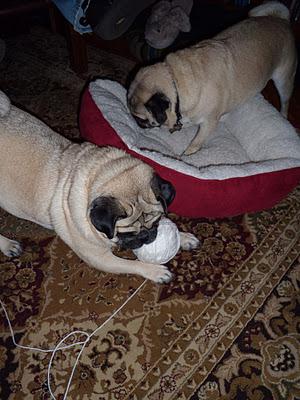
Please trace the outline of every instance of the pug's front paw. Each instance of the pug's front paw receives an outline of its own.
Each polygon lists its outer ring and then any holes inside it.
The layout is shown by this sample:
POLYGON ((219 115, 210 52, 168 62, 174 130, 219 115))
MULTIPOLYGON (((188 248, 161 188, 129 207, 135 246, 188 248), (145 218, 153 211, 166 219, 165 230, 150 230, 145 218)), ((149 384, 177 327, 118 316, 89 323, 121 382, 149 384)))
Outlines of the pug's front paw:
POLYGON ((189 156, 194 154, 200 150, 201 149, 201 145, 200 147, 198 146, 189 145, 185 150, 182 155, 185 156, 189 156))
POLYGON ((14 240, 9 240, 11 239, 4 238, 3 243, 1 243, 1 251, 8 257, 15 257, 19 256, 22 252, 22 247, 20 243, 14 240))
POLYGON ((149 279, 157 283, 161 284, 168 283, 173 279, 173 275, 168 269, 166 266, 162 265, 149 264, 148 266, 147 264, 147 272, 144 274, 145 278, 149 279))
POLYGON ((190 233, 184 232, 180 232, 180 243, 181 249, 186 250, 191 250, 195 249, 200 246, 200 242, 198 238, 194 235, 190 233))

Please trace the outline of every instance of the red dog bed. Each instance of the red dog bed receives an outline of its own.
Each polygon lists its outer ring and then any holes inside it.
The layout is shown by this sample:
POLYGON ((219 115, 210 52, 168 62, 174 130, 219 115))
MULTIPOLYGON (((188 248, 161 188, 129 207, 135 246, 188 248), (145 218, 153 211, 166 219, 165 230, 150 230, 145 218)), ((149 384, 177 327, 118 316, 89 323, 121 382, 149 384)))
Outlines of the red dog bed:
POLYGON ((89 85, 82 98, 80 114, 80 129, 82 137, 100 146, 108 145, 120 148, 151 165, 163 178, 169 180, 176 187, 176 197, 170 208, 170 212, 189 217, 225 217, 270 208, 288 194, 300 181, 300 140, 294 129, 260 94, 222 118, 216 131, 196 154, 175 159, 185 148, 195 133, 195 127, 189 127, 172 134, 165 130, 158 128, 144 130, 139 127, 127 109, 125 89, 117 83, 109 80, 96 80, 89 85))

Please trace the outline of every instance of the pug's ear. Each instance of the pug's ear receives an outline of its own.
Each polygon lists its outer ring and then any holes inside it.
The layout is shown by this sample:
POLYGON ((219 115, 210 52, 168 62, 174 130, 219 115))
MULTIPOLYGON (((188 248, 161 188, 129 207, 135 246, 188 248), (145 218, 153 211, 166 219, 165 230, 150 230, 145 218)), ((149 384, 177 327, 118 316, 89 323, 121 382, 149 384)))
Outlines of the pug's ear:
POLYGON ((159 124, 163 124, 167 119, 167 117, 166 110, 169 108, 170 104, 169 98, 162 93, 157 92, 153 95, 145 104, 146 109, 150 112, 159 124))
POLYGON ((125 211, 121 206, 119 202, 114 198, 109 196, 105 197, 104 196, 100 196, 93 201, 90 208, 90 219, 95 228, 99 231, 104 233, 109 239, 113 239, 115 226, 117 220, 122 217, 126 217, 125 211))
POLYGON ((175 197, 176 193, 176 191, 173 185, 169 182, 160 177, 159 175, 155 174, 152 179, 151 183, 151 187, 157 199, 160 200, 163 206, 165 211, 167 211, 167 207, 171 204, 175 197))

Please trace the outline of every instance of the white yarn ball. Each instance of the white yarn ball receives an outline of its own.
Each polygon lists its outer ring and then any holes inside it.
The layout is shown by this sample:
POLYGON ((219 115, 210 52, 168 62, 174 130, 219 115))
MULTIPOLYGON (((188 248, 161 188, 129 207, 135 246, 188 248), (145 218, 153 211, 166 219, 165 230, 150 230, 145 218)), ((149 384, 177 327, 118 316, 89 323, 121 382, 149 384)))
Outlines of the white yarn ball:
POLYGON ((146 244, 139 248, 134 250, 134 254, 137 256, 140 261, 156 264, 164 264, 171 260, 177 253, 179 249, 180 245, 180 235, 177 226, 170 220, 166 218, 162 218, 159 223, 157 232, 157 236, 155 240, 149 244, 146 244))

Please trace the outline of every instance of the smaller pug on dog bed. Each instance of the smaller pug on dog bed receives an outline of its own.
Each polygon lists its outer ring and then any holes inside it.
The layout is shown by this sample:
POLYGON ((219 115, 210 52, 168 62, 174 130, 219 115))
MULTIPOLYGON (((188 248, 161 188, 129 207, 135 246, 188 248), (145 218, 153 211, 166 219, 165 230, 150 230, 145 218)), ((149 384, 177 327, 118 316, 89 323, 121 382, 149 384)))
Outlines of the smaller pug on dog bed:
POLYGON ((287 116, 289 100, 292 93, 297 64, 297 56, 295 44, 289 21, 289 10, 282 4, 273 0, 251 10, 247 19, 221 32, 212 39, 201 41, 196 45, 168 54, 164 61, 142 68, 135 77, 128 90, 128 105, 131 112, 140 126, 144 128, 165 126, 172 132, 181 129, 183 123, 191 123, 199 126, 196 134, 184 152, 184 155, 190 155, 198 151, 206 139, 215 129, 221 117, 262 90, 271 78, 279 93, 281 104, 281 115, 287 116))
MULTIPOLYGON (((49 229, 53 229, 74 251, 85 262, 97 269, 114 273, 126 273, 137 274, 159 283, 169 282, 173 276, 166 266, 119 258, 112 253, 112 247, 118 244, 127 249, 136 249, 155 240, 158 224, 175 195, 175 191, 172 185, 155 174, 150 166, 122 151, 112 147, 100 148, 90 143, 76 144, 56 133, 35 117, 11 105, 9 100, 4 93, 0 92, 0 207, 16 216, 36 223, 49 229)), ((19 255, 21 251, 20 243, 0 235, 0 249, 6 256, 11 257, 19 255)), ((180 232, 180 244, 183 249, 189 250, 198 246, 199 242, 195 235, 180 232)))

